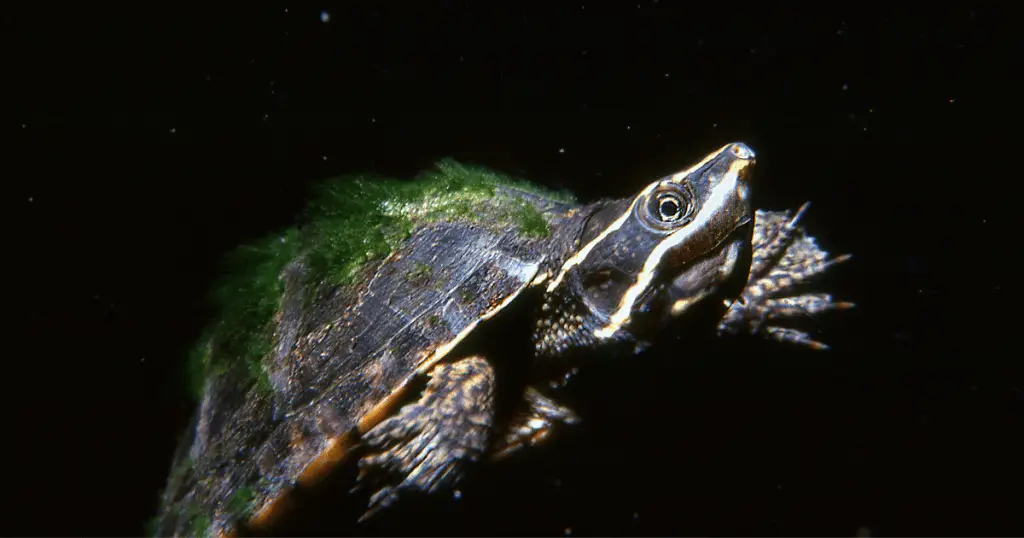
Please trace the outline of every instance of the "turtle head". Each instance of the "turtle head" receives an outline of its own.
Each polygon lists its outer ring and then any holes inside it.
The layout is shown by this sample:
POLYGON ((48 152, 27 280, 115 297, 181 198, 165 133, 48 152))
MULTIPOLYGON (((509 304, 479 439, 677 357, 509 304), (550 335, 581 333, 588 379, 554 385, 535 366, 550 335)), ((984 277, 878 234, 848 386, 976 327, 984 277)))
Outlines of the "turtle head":
POLYGON ((584 223, 576 251, 569 256, 547 286, 547 295, 536 336, 538 351, 557 354, 574 347, 590 347, 607 342, 643 343, 673 318, 711 294, 744 270, 743 255, 749 253, 750 227, 754 213, 749 201, 749 181, 755 160, 753 151, 743 143, 731 143, 712 153, 693 166, 650 183, 633 197, 596 205, 584 223))

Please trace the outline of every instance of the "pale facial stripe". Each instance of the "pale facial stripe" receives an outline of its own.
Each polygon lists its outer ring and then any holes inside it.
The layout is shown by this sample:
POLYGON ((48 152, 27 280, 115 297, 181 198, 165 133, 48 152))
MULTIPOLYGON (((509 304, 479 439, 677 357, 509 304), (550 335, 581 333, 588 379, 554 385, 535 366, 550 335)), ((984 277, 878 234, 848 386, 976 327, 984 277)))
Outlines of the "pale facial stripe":
POLYGON ((609 338, 629 320, 634 304, 644 290, 649 286, 662 259, 667 253, 697 232, 705 228, 713 216, 719 213, 725 205, 729 203, 736 188, 740 172, 749 165, 749 161, 734 161, 722 180, 716 187, 695 220, 682 229, 674 233, 657 245, 648 258, 634 285, 627 290, 620 302, 619 307, 606 326, 594 331, 594 335, 599 338, 609 338))
POLYGON ((584 261, 591 251, 601 242, 611 234, 619 229, 630 216, 639 200, 645 197, 650 191, 654 189, 657 183, 653 183, 647 187, 634 199, 626 210, 611 224, 596 237, 565 262, 556 278, 549 284, 546 291, 549 293, 556 289, 570 269, 574 266, 584 261))
POLYGON ((715 151, 709 154, 695 165, 687 169, 672 175, 669 181, 680 183, 695 171, 699 169, 731 147, 734 144, 730 143, 715 151))

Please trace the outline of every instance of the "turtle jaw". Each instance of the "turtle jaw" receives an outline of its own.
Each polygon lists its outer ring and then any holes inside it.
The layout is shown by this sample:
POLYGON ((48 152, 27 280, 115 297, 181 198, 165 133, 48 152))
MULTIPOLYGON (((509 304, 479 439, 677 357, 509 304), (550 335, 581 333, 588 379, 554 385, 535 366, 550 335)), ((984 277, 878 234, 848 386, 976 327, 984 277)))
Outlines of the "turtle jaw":
POLYGON ((739 296, 745 283, 744 277, 749 269, 751 261, 750 234, 752 227, 748 223, 738 230, 718 248, 701 258, 690 263, 687 267, 672 278, 669 293, 671 303, 665 323, 677 318, 712 296, 718 296, 729 301, 739 296))

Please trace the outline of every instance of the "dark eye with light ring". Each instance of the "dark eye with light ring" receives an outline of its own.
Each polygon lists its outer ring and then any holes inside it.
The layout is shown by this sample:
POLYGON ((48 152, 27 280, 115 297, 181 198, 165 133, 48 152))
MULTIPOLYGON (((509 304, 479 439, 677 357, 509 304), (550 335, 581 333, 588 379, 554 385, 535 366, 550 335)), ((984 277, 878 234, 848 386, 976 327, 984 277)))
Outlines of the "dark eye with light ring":
POLYGON ((644 203, 637 208, 638 215, 645 224, 659 230, 670 231, 688 223, 696 210, 690 188, 687 184, 663 184, 649 194, 644 203))
POLYGON ((677 222, 687 215, 688 211, 688 204, 679 194, 672 192, 664 192, 657 195, 656 203, 656 215, 662 222, 669 223, 677 222))
POLYGON ((678 222, 690 214, 690 202, 679 193, 667 192, 665 193, 659 193, 655 202, 656 208, 653 212, 660 221, 668 223, 678 222))

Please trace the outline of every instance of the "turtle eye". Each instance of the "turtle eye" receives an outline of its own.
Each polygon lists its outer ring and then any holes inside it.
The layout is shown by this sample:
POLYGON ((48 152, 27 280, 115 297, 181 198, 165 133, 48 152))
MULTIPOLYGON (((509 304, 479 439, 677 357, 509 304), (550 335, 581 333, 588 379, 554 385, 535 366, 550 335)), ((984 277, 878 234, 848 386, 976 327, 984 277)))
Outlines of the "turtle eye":
POLYGON ((667 188, 658 192, 649 199, 647 213, 656 224, 674 226, 681 224, 692 212, 692 206, 688 194, 685 190, 676 188, 667 188))
POLYGON ((642 221, 656 230, 669 231, 684 225, 690 221, 696 209, 693 200, 689 186, 685 184, 666 183, 661 185, 649 195, 643 204, 637 206, 637 212, 642 221))
POLYGON ((659 195, 657 200, 658 216, 664 222, 674 222, 680 220, 684 213, 683 202, 680 197, 672 193, 664 193, 659 195))

